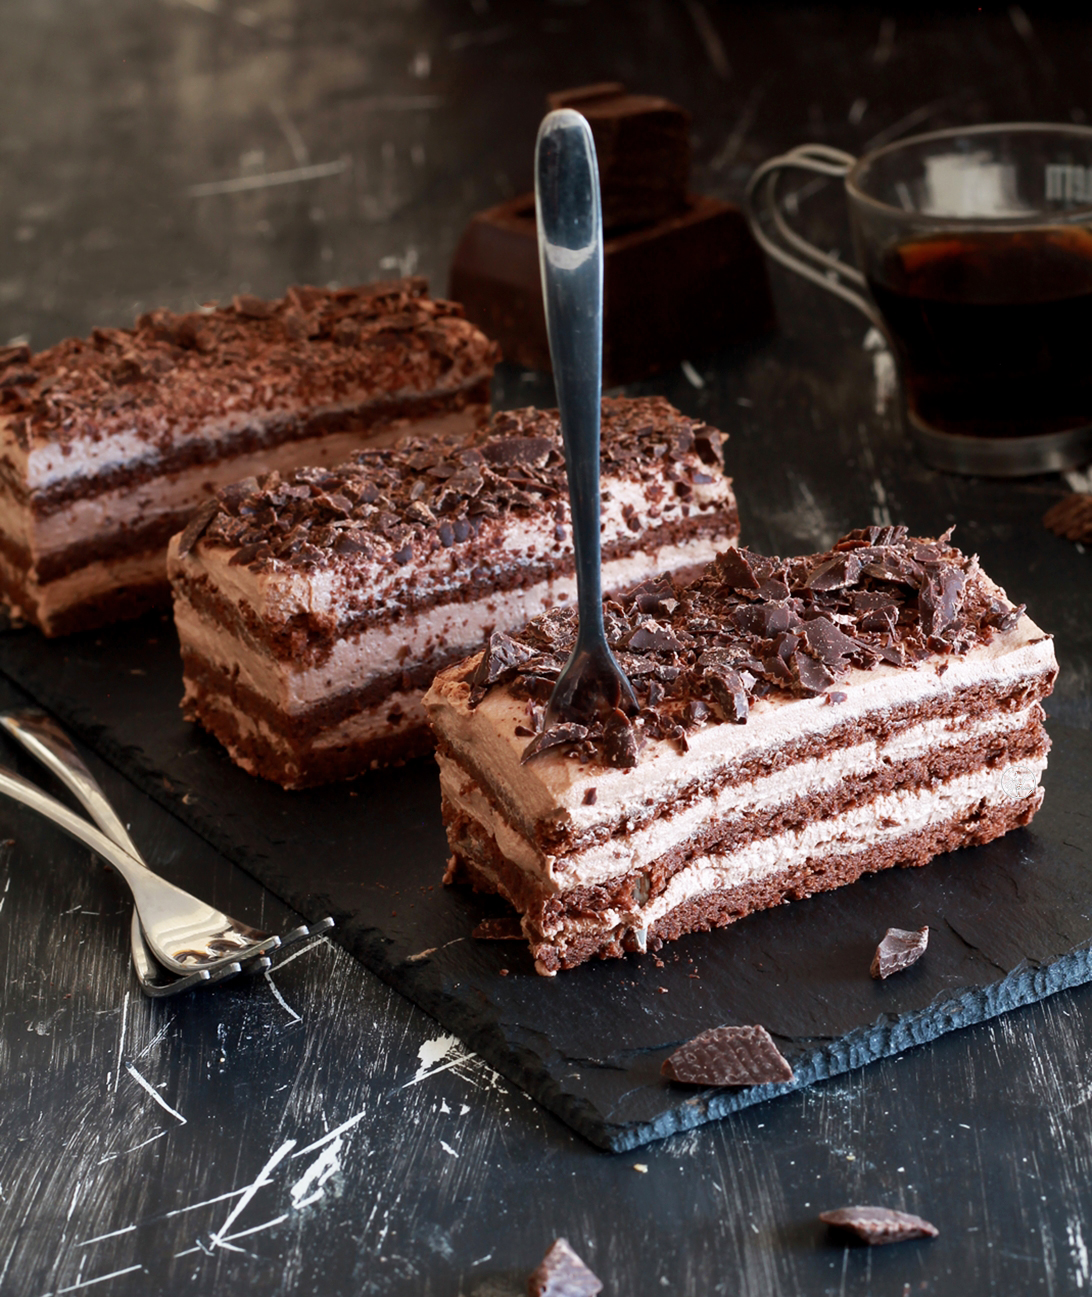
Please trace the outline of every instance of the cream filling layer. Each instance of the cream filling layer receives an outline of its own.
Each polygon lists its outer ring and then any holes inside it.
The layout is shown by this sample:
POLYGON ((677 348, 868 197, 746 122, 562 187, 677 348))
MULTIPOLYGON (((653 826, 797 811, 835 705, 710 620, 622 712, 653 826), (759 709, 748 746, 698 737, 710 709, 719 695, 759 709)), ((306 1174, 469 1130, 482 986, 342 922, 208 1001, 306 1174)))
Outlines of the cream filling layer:
POLYGON ((0 554, 0 571, 22 593, 10 597, 11 603, 29 617, 36 617, 47 630, 50 620, 70 608, 92 602, 121 588, 162 587, 164 583, 163 554, 158 551, 106 561, 95 561, 66 576, 41 586, 21 569, 13 568, 4 556, 0 554))
MULTIPOLYGON (((300 774, 306 770, 307 753, 320 754, 335 748, 394 738, 404 733, 422 728, 426 723, 419 693, 396 691, 386 697, 381 706, 362 710, 319 733, 302 751, 261 718, 256 718, 238 709, 224 696, 214 698, 212 705, 218 713, 232 718, 242 738, 257 738, 264 747, 282 756, 289 765, 301 767, 300 774)), ((228 744, 237 760, 253 773, 254 765, 246 759, 236 744, 228 744)), ((193 688, 187 688, 187 700, 194 698, 193 688)))
MULTIPOLYGON (((575 576, 560 575, 521 589, 499 592, 476 600, 438 604, 417 614, 407 614, 336 642, 329 657, 317 668, 301 668, 297 663, 278 659, 221 626, 202 617, 178 587, 175 592, 175 618, 181 643, 211 663, 234 670, 239 681, 290 715, 344 692, 364 689, 373 679, 424 661, 441 652, 461 657, 478 649, 493 629, 512 630, 548 608, 575 598, 575 576)), ((726 546, 723 540, 698 538, 683 545, 668 545, 609 561, 603 565, 604 588, 619 591, 660 573, 705 563, 726 546)), ((389 706, 385 701, 377 705, 377 712, 389 706)))
POLYGON ((37 558, 101 537, 107 537, 125 528, 144 526, 162 517, 191 512, 218 487, 275 469, 283 473, 302 466, 329 466, 343 462, 357 450, 390 442, 409 435, 432 436, 445 433, 466 439, 477 425, 475 409, 383 426, 374 437, 369 429, 337 432, 283 443, 250 453, 234 455, 70 502, 57 512, 38 519, 4 491, 0 491, 0 529, 37 558))
POLYGON ((749 816, 763 813, 835 789, 842 781, 882 767, 899 764, 954 747, 987 735, 1001 738, 1022 728, 1033 718, 1031 708, 969 722, 957 716, 932 719, 893 735, 885 744, 871 740, 800 761, 771 774, 749 781, 728 785, 678 811, 665 799, 664 812, 644 827, 612 837, 562 858, 546 855, 499 814, 463 770, 442 754, 438 754, 443 795, 466 814, 472 816, 496 842, 503 855, 535 879, 536 886, 555 892, 607 882, 648 865, 696 837, 712 823, 728 827, 749 816))
POLYGON ((605 825, 611 830, 645 818, 648 808, 666 805, 692 785, 700 787, 723 782, 742 763, 754 761, 788 743, 820 737, 838 725, 872 718, 894 708, 943 699, 957 712, 956 692, 979 685, 1008 691, 1024 684, 1030 689, 1057 668, 1052 641, 1025 615, 1014 628, 962 656, 931 657, 915 666, 853 669, 834 686, 846 695, 845 701, 830 706, 825 695, 809 698, 770 696, 753 704, 746 724, 708 723, 688 734, 689 751, 683 753, 667 740, 650 740, 632 770, 583 764, 552 750, 523 765, 520 759, 529 739, 515 732, 528 724, 528 705, 500 688, 492 690, 476 708, 469 707, 464 665, 441 672, 424 699, 431 723, 441 739, 483 775, 492 795, 524 838, 534 839, 538 822, 547 822, 557 831, 577 839, 605 825), (598 792, 594 805, 584 804, 584 791, 593 784, 598 792))
POLYGON ((609 908, 595 914, 564 915, 544 929, 547 939, 591 933, 608 933, 619 927, 633 931, 640 941, 646 930, 682 903, 778 875, 790 876, 814 860, 863 852, 938 825, 967 819, 981 807, 1019 803, 1039 786, 1046 759, 1030 758, 998 767, 986 767, 946 780, 938 786, 896 790, 829 818, 810 821, 799 828, 756 839, 723 856, 712 853, 696 857, 670 879, 663 892, 642 904, 609 908))

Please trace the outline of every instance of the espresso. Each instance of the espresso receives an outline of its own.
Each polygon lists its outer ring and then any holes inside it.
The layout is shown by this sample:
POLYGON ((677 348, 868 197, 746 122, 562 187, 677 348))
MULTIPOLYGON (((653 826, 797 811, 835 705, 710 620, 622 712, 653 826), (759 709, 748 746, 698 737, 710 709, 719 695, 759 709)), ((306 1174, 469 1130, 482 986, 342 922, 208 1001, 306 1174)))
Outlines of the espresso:
POLYGON ((922 425, 935 430, 972 436, 1015 437, 1063 431, 1092 424, 1092 232, 1080 228, 1050 227, 1034 231, 950 233, 904 242, 889 250, 868 285, 898 350, 909 410, 922 425))

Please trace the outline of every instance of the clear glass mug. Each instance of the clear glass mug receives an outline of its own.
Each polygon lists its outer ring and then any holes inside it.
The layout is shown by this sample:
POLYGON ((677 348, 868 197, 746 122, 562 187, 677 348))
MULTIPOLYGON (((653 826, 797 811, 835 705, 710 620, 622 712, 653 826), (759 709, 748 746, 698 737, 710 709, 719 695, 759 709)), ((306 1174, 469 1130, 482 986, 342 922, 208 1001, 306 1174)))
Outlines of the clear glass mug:
POLYGON ((1092 127, 1015 123, 947 130, 910 137, 858 158, 825 145, 803 145, 758 167, 748 186, 746 204, 755 238, 774 259, 853 304, 885 334, 896 356, 913 439, 926 462, 946 471, 1014 477, 1075 467, 1092 459, 1092 127), (781 175, 790 168, 843 179, 859 270, 819 250, 789 227, 777 191, 781 175))

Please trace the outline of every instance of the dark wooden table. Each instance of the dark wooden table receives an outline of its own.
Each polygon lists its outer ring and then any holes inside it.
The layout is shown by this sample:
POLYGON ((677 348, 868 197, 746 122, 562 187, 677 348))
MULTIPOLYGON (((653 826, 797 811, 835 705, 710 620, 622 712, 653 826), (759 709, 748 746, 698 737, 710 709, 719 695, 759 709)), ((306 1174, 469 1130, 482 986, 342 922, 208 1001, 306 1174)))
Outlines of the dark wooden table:
MULTIPOLYGON (((566 1235, 614 1294, 1078 1293, 1092 1287, 1092 989, 1087 987, 628 1156, 598 1154, 327 940, 315 941, 270 977, 167 1003, 143 1000, 127 968, 128 903, 111 875, 47 826, 3 805, 0 862, 0 1294, 157 1294, 183 1291, 515 1297, 554 1236, 566 1235), (940 1239, 873 1251, 832 1245, 816 1213, 857 1200, 917 1210, 941 1226, 940 1239)), ((736 199, 756 161, 807 138, 858 151, 870 142, 949 123, 1027 118, 1082 121, 1091 109, 1092 25, 1017 7, 939 11, 594 0, 588 3, 487 0, 108 0, 66 5, 7 0, 0 62, 0 342, 26 335, 36 348, 161 303, 180 309, 242 290, 277 296, 289 282, 348 282, 417 270, 442 291, 453 246, 468 215, 528 186, 534 132, 548 89, 610 78, 675 98, 693 109, 698 190, 736 199)), ((1092 724, 1088 557, 1037 530, 1037 516, 1063 489, 1056 477, 1010 485, 939 478, 914 463, 861 318, 778 271, 773 278, 783 327, 777 338, 645 385, 728 429, 748 542, 778 552, 823 546, 847 527, 892 519, 921 528, 960 523, 959 538, 1057 635, 1064 670, 1051 712, 1071 725, 1092 724)), ((112 770, 97 770, 150 859, 226 908, 272 925, 291 919, 283 905, 112 770)), ((845 237, 836 190, 806 186, 800 216, 827 247, 845 237)), ((548 380, 504 369, 495 396, 506 406, 550 399, 548 380)), ((0 706, 19 696, 0 680, 0 706)))

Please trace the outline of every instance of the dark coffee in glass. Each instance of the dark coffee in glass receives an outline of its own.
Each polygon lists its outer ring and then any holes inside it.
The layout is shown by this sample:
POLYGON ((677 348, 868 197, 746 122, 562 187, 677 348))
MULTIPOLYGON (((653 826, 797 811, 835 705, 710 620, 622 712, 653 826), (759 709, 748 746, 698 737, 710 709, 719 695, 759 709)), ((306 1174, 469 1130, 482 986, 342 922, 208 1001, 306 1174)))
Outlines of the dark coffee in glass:
POLYGON ((1063 432, 1092 424, 1092 233, 1082 228, 1059 228, 1024 232, 986 231, 930 235, 888 248, 867 283, 897 352, 909 411, 922 425, 943 433, 976 437, 1009 438, 1063 432))
POLYGON ((927 462, 950 471, 1017 476, 1078 466, 1092 457, 1092 128, 1020 123, 937 132, 892 144, 858 160, 826 146, 806 145, 759 167, 748 189, 752 226, 761 243, 774 257, 859 307, 884 334, 896 355, 913 439, 927 462), (809 245, 790 227, 777 202, 776 183, 787 166, 843 177, 860 271, 809 245))

